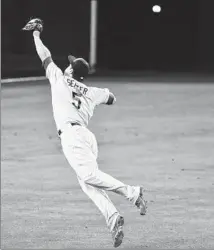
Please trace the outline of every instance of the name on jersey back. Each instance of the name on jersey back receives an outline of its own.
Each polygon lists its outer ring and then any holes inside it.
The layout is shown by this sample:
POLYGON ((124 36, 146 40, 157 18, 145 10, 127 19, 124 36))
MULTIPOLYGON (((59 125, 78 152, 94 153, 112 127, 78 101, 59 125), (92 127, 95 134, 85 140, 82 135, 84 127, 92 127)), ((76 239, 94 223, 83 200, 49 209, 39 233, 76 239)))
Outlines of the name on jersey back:
POLYGON ((84 95, 86 95, 86 94, 88 90, 88 88, 84 87, 79 85, 75 80, 67 78, 67 82, 69 86, 76 88, 84 95))

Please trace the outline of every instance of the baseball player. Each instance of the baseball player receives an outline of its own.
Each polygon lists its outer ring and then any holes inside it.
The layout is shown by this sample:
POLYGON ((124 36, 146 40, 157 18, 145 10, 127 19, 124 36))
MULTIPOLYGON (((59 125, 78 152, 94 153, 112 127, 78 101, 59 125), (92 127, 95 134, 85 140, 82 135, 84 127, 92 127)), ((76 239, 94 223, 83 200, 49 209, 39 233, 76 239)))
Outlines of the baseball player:
POLYGON ((111 191, 123 196, 135 205, 140 211, 141 216, 146 214, 146 202, 143 197, 143 188, 139 186, 131 186, 126 184, 99 170, 97 162, 98 151, 96 139, 94 135, 87 127, 89 121, 93 115, 95 108, 101 104, 112 105, 116 100, 115 96, 106 88, 90 87, 82 83, 89 73, 89 64, 82 58, 76 58, 73 56, 68 56, 69 65, 64 72, 53 62, 50 52, 41 40, 40 35, 43 29, 43 20, 36 18, 29 21, 22 30, 32 31, 36 50, 41 60, 46 72, 46 76, 49 80, 51 88, 52 100, 53 114, 57 129, 61 142, 63 152, 68 162, 76 173, 81 188, 96 205, 104 216, 108 227, 112 234, 114 247, 118 247, 122 242, 124 236, 123 229, 124 219, 117 210, 105 191, 111 191))

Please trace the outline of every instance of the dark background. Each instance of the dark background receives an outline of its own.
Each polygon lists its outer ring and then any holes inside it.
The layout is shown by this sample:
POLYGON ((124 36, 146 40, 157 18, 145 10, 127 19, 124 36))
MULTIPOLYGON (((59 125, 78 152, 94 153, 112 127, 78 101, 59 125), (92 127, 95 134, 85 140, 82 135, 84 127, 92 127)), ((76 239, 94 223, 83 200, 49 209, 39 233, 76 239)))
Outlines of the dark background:
MULTIPOLYGON (((214 0, 116 0, 98 0, 98 43, 97 66, 98 72, 111 70, 112 71, 124 70, 129 71, 137 70, 141 72, 179 72, 212 73, 214 69, 214 36, 213 31, 214 17, 213 12, 214 0), (159 13, 152 13, 153 4, 160 4, 163 10, 159 13)), ((61 1, 45 0, 2 0, 2 78, 18 76, 39 75, 44 75, 40 60, 37 56, 31 34, 20 30, 31 17, 39 17, 43 19, 45 24, 42 36, 43 42, 50 50, 55 61, 61 68, 65 68, 67 64, 67 57, 69 53, 89 59, 90 17, 90 0, 65 0, 61 1)))

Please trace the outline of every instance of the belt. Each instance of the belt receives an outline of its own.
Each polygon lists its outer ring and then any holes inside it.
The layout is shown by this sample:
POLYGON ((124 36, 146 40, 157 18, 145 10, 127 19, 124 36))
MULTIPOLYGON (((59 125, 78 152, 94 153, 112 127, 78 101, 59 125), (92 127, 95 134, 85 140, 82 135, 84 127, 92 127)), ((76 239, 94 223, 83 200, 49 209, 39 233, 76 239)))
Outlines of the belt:
MULTIPOLYGON (((81 126, 79 123, 75 122, 71 122, 70 125, 73 126, 81 126)), ((62 130, 59 129, 58 132, 59 137, 62 133, 62 130)))

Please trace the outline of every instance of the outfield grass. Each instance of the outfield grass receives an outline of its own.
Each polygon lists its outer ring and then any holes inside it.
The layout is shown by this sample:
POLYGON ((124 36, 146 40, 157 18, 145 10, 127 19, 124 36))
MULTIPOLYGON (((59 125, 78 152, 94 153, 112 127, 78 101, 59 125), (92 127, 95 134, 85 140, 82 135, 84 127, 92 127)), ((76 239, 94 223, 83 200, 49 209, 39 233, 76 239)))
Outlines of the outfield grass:
MULTIPOLYGON (((116 206, 125 218, 125 235, 124 242, 120 248, 181 248, 214 248, 214 104, 213 99, 214 85, 208 84, 182 84, 146 83, 134 82, 130 79, 124 83, 119 81, 109 82, 96 81, 95 86, 109 87, 115 94, 118 102, 113 106, 105 106, 98 108, 91 122, 89 127, 96 135, 99 147, 99 165, 102 170, 129 184, 143 184, 147 190, 146 194, 149 208, 147 216, 141 218, 135 207, 121 197, 114 194, 109 194, 116 206)), ((50 90, 48 84, 22 84, 3 86, 2 91, 2 163, 1 171, 2 193, 2 219, 1 248, 39 249, 92 248, 96 249, 107 248, 112 248, 111 236, 106 227, 104 219, 95 206, 82 191, 79 186, 75 174, 66 161, 61 151, 59 139, 57 135, 52 115, 50 90)))

